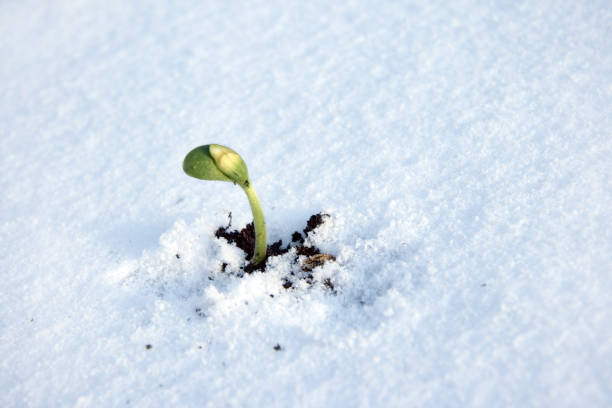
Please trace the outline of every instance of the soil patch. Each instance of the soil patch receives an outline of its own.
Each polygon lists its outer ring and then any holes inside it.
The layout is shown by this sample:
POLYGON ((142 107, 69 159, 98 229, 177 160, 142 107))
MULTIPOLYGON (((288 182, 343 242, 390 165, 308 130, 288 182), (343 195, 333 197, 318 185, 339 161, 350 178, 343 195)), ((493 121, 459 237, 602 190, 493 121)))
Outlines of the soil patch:
MULTIPOLYGON (((287 253, 293 248, 295 248, 295 257, 293 262, 297 264, 299 256, 306 256, 301 265, 301 272, 298 277, 293 271, 290 276, 283 278, 283 287, 287 289, 291 288, 295 279, 303 279, 311 285, 313 282, 313 276, 311 272, 313 269, 325 263, 336 259, 333 255, 321 253, 320 249, 311 245, 306 245, 306 238, 325 222, 329 215, 323 213, 319 213, 311 216, 308 220, 305 227, 302 232, 296 231, 291 235, 291 241, 285 246, 283 246, 283 241, 279 240, 269 245, 268 244, 266 257, 260 264, 256 265, 248 264, 243 268, 244 272, 249 273, 256 271, 265 271, 267 260, 272 257, 282 255, 287 253)), ((255 244, 255 238, 254 223, 250 223, 240 230, 236 230, 230 231, 232 217, 230 212, 228 225, 223 227, 219 227, 215 233, 216 238, 225 238, 229 243, 234 245, 243 250, 249 259, 253 256, 255 244)), ((326 279, 324 286, 334 292, 334 287, 328 279, 326 279)))

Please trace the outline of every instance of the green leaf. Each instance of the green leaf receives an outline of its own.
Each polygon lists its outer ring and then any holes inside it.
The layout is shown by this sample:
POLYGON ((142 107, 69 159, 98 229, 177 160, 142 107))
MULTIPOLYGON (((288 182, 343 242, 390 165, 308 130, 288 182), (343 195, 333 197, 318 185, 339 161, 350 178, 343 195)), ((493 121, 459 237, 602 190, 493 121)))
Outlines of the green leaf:
POLYGON ((220 171, 210 153, 210 145, 203 145, 191 150, 186 156, 183 162, 183 169, 186 174, 192 177, 205 180, 216 180, 232 182, 233 180, 220 171))
POLYGON ((188 153, 183 162, 183 169, 187 175, 200 179, 207 180, 216 180, 233 182, 238 184, 244 188, 248 188, 250 184, 247 167, 240 155, 230 148, 216 144, 210 144, 197 147, 188 153))

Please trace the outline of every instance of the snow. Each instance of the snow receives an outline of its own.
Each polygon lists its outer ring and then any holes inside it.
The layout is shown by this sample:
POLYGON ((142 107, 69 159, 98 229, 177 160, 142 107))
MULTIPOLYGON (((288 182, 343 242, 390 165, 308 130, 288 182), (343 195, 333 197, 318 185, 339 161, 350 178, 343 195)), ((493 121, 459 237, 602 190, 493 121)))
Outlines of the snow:
POLYGON ((612 160, 612 9, 607 2, 369 2, 192 1, 136 3, 105 1, 36 2, 11 0, 0 3, 0 190, 0 391, 1 407, 44 406, 228 406, 383 407, 610 406, 612 402, 612 160), (292 269, 291 254, 271 259, 265 272, 240 277, 245 254, 213 234, 231 211, 236 227, 251 221, 249 203, 239 188, 228 183, 196 181, 182 173, 181 161, 190 148, 209 143, 225 144, 242 154, 265 211, 269 241, 288 240, 314 212, 331 215, 310 239, 338 260, 313 270, 315 284, 283 289, 282 278, 292 269), (327 277, 335 284, 335 294, 321 283, 327 277))

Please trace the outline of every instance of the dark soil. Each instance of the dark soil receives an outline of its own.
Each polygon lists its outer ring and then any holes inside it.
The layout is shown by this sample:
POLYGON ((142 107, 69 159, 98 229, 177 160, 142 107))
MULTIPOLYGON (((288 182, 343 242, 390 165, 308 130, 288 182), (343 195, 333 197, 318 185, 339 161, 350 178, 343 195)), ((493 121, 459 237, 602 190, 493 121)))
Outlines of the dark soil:
POLYGON ((312 215, 307 222, 307 226, 305 227, 303 231, 307 237, 309 233, 317 228, 324 223, 324 217, 329 217, 329 215, 328 214, 318 213, 319 214, 312 215))
MULTIPOLYGON (((291 276, 283 277, 283 287, 287 289, 291 288, 295 279, 303 279, 311 285, 313 282, 313 275, 310 273, 315 267, 323 265, 326 261, 335 261, 335 256, 328 254, 322 254, 318 247, 309 245, 305 245, 305 238, 319 227, 329 216, 328 214, 318 213, 310 217, 303 230, 303 234, 297 231, 292 234, 291 241, 288 245, 284 246, 282 240, 280 240, 268 245, 266 258, 258 265, 247 264, 243 269, 245 273, 251 273, 255 271, 265 271, 267 260, 271 257, 282 255, 287 253, 294 247, 296 256, 293 262, 298 263, 298 256, 307 256, 301 267, 303 272, 297 276, 292 271, 291 276)), ((233 244, 244 251, 249 259, 253 256, 255 243, 254 223, 250 223, 240 230, 229 231, 231 224, 231 214, 230 212, 228 225, 224 227, 219 227, 215 233, 216 238, 224 238, 231 244, 233 244)), ((329 278, 323 283, 326 288, 335 293, 334 286, 329 278)), ((222 271, 225 272, 226 263, 223 263, 222 271)))

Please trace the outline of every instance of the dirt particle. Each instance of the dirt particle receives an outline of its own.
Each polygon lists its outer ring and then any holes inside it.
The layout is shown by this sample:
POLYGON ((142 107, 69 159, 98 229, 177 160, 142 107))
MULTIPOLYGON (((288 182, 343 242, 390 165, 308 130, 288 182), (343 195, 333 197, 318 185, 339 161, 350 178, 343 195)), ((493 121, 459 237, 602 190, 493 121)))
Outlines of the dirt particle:
POLYGON ((318 248, 310 246, 306 246, 300 245, 300 246, 296 248, 296 253, 299 257, 299 255, 310 256, 316 255, 320 253, 320 251, 318 248))
POLYGON ((304 239, 301 233, 297 231, 295 231, 292 235, 292 242, 304 243, 304 239))
POLYGON ((333 255, 327 254, 322 254, 314 254, 305 259, 302 264, 302 269, 305 271, 311 271, 315 268, 324 264, 329 261, 334 261, 337 259, 333 255))
POLYGON ((287 250, 282 248, 282 240, 278 240, 278 241, 268 246, 267 251, 267 257, 273 256, 277 256, 283 254, 287 252, 287 250))
POLYGON ((279 344, 277 344, 272 348, 276 351, 280 351, 282 350, 282 346, 279 344))
POLYGON ((335 289, 335 285, 333 283, 330 278, 325 278, 323 281, 323 285, 335 294, 336 293, 335 289))
POLYGON ((319 213, 318 214, 312 215, 307 222, 307 226, 306 227, 303 231, 306 236, 312 231, 319 227, 319 226, 323 224, 325 218, 329 217, 329 214, 319 213))
POLYGON ((180 254, 176 253, 178 254, 175 254, 175 256, 178 260, 179 259, 181 258, 180 254))
POLYGON ((147 344, 145 347, 145 349, 149 350, 152 349, 153 346, 151 344, 147 344))
POLYGON ((239 231, 228 231, 231 224, 226 227, 219 227, 215 233, 215 238, 224 238, 231 244, 235 245, 247 254, 247 258, 251 258, 253 256, 255 241, 254 225, 251 221, 246 227, 239 231))

